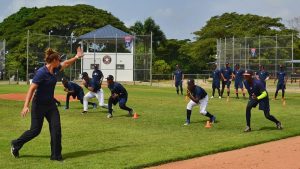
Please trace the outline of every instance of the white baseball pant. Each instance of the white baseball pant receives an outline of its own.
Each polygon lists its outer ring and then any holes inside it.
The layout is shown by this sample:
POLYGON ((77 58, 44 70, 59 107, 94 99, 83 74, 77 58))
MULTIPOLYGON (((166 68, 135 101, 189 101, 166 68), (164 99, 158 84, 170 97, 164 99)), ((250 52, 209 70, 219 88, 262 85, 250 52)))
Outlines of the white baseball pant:
POLYGON ((202 115, 206 115, 207 113, 206 109, 208 102, 208 95, 206 95, 203 99, 199 100, 199 103, 195 103, 194 101, 190 100, 190 101, 187 105, 187 109, 190 110, 192 110, 193 107, 199 105, 200 111, 200 112, 202 115))
POLYGON ((99 102, 99 106, 107 108, 109 106, 106 104, 104 104, 104 92, 101 88, 97 93, 89 91, 84 97, 83 101, 84 111, 87 111, 88 109, 88 100, 95 97, 97 98, 99 102))

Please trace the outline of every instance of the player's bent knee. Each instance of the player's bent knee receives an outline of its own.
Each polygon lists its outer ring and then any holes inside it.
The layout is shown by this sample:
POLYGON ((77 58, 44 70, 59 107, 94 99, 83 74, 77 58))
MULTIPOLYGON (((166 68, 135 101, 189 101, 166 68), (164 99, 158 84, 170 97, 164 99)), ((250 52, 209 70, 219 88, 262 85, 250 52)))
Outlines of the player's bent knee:
POLYGON ((205 116, 207 113, 207 111, 200 111, 200 115, 201 114, 205 116))

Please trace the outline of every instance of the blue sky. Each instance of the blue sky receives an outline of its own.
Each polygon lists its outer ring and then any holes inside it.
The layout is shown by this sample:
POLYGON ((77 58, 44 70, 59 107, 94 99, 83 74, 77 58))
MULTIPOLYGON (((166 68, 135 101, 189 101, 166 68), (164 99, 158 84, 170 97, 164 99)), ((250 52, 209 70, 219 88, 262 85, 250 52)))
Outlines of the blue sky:
POLYGON ((209 18, 216 15, 220 15, 226 12, 235 12, 243 14, 249 13, 263 16, 278 17, 282 17, 282 22, 286 24, 286 21, 300 16, 299 8, 300 4, 300 0, 220 0, 144 0, 0 0, 0 22, 2 22, 4 18, 18 11, 22 7, 32 7, 36 6, 38 7, 62 5, 67 5, 86 4, 94 6, 101 9, 107 10, 124 22, 127 26, 131 26, 137 20, 143 21, 148 17, 152 17, 161 28, 168 38, 185 39, 187 38, 191 39, 194 37, 193 32, 201 29, 209 18))

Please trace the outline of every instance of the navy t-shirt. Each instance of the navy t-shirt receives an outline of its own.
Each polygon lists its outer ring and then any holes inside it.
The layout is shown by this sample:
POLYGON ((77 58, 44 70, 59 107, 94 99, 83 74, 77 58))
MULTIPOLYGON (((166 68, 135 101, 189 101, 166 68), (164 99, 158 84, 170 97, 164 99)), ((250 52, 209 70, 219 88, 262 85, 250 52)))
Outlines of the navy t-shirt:
POLYGON ((194 90, 192 91, 191 92, 193 96, 194 97, 200 99, 200 100, 204 98, 204 96, 205 98, 207 94, 205 90, 199 86, 196 86, 194 90))
POLYGON ((259 79, 265 81, 265 80, 269 75, 269 73, 267 71, 263 70, 261 71, 259 71, 258 74, 259 79))
POLYGON ((214 84, 215 83, 220 81, 221 73, 219 69, 214 69, 216 70, 212 71, 212 76, 214 84))
POLYGON ((100 82, 101 78, 102 80, 103 74, 101 70, 94 70, 92 74, 92 77, 95 81, 100 82))
POLYGON ((175 81, 181 81, 182 79, 183 72, 179 69, 174 71, 175 81))
POLYGON ((93 89, 93 92, 97 93, 101 88, 99 84, 99 82, 94 79, 89 79, 88 83, 87 81, 87 86, 90 87, 94 88, 93 89))
POLYGON ((277 72, 278 83, 280 84, 284 84, 285 76, 286 75, 284 71, 281 71, 277 72))
POLYGON ((233 72, 231 68, 230 67, 226 67, 222 69, 221 72, 223 74, 224 78, 228 80, 231 79, 232 72, 233 72))
POLYGON ((34 83, 38 85, 34 97, 35 101, 39 104, 55 104, 54 97, 54 93, 55 87, 57 80, 55 75, 58 73, 61 68, 61 66, 58 67, 53 70, 53 74, 50 73, 46 66, 44 66, 37 70, 37 71, 34 77, 33 78, 32 83, 34 83))
POLYGON ((127 91, 120 83, 116 82, 115 82, 112 84, 108 85, 109 90, 110 88, 111 94, 117 94, 121 97, 127 97, 128 95, 127 91))
POLYGON ((66 88, 70 91, 74 91, 75 94, 78 94, 83 90, 82 87, 77 84, 73 82, 69 81, 66 88))
POLYGON ((243 76, 244 70, 240 69, 239 70, 235 69, 233 73, 235 76, 235 81, 237 82, 241 82, 243 80, 243 76))
POLYGON ((244 83, 245 87, 248 91, 250 98, 254 92, 255 96, 258 96, 262 94, 262 92, 266 91, 266 90, 262 81, 257 79, 253 78, 253 82, 251 87, 249 83, 247 83, 249 82, 245 80, 244 83))

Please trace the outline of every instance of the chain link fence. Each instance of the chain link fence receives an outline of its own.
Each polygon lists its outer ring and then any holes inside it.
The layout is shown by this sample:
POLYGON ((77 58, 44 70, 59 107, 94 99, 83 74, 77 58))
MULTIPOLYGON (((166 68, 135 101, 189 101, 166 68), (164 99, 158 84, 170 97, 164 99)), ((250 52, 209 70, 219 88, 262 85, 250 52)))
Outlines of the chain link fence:
POLYGON ((216 61, 219 67, 223 67, 227 62, 232 65, 239 64, 242 68, 247 69, 258 70, 259 65, 264 65, 265 69, 273 75, 278 71, 280 63, 286 67, 285 70, 290 74, 296 70, 294 69, 299 69, 292 63, 287 62, 294 59, 294 47, 293 45, 294 35, 278 36, 262 36, 254 37, 234 38, 236 37, 221 39, 217 39, 217 52, 216 61))
POLYGON ((6 52, 5 45, 6 41, 4 40, 2 41, 0 41, 0 80, 4 80, 5 76, 5 58, 6 52))
MULTIPOLYGON (((76 47, 78 46, 78 42, 75 37, 71 36, 66 36, 52 35, 50 30, 49 35, 33 33, 28 32, 27 38, 28 38, 27 44, 28 46, 27 50, 28 56, 28 78, 29 78, 33 77, 30 75, 34 74, 36 69, 44 65, 45 64, 44 60, 45 52, 47 48, 51 48, 55 50, 61 54, 61 60, 65 60, 72 57, 76 54, 76 47)), ((80 62, 76 61, 76 62, 59 75, 58 78, 60 79, 61 76, 67 76, 71 79, 75 79, 79 77, 80 71, 80 62)))

